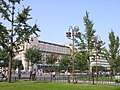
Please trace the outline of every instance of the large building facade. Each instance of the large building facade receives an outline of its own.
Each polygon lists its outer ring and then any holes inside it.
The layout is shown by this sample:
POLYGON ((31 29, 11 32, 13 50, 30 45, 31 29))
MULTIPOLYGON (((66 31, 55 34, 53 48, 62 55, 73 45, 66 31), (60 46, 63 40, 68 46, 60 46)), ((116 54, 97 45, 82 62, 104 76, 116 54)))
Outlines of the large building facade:
MULTIPOLYGON (((45 65, 46 65, 47 57, 49 55, 57 56, 58 61, 55 62, 59 62, 59 61, 63 55, 70 55, 68 56, 72 55, 72 45, 70 44, 63 45, 52 43, 39 40, 37 39, 39 38, 31 38, 29 41, 29 43, 25 42, 26 43, 22 44, 19 51, 20 51, 19 54, 17 54, 15 58, 19 59, 20 61, 21 59, 24 67, 24 71, 26 71, 30 70, 30 66, 29 68, 28 65, 29 67, 28 62, 25 61, 25 57, 24 54, 26 51, 28 49, 33 47, 34 48, 40 49, 40 50, 42 53, 42 57, 38 64, 45 65)), ((92 67, 95 66, 101 66, 107 68, 111 67, 110 66, 106 59, 101 56, 103 55, 100 55, 96 56, 96 53, 94 49, 91 53, 96 57, 92 57, 91 55, 90 60, 90 69, 92 73, 92 67)), ((75 49, 75 53, 77 50, 78 49, 75 49)))
POLYGON ((25 57, 24 54, 26 51, 28 49, 33 47, 34 48, 40 49, 40 50, 42 53, 42 57, 39 63, 39 64, 44 65, 46 64, 47 56, 50 55, 57 56, 57 59, 60 60, 61 56, 64 55, 71 55, 71 51, 69 47, 64 45, 56 44, 52 43, 39 40, 37 39, 39 38, 31 38, 29 41, 29 43, 25 42, 22 46, 21 44, 19 55, 18 53, 15 58, 19 59, 20 61, 21 59, 24 67, 24 71, 28 71, 27 70, 31 68, 29 67, 28 66, 28 62, 25 61, 25 57))

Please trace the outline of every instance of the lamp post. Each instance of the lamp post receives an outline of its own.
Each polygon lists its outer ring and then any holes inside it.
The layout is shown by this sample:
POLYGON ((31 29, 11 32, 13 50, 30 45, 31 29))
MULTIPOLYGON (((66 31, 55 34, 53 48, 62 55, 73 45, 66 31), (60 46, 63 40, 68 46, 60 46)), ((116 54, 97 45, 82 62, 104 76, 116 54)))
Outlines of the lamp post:
POLYGON ((98 48, 100 48, 100 45, 102 41, 101 40, 100 36, 98 35, 96 36, 94 36, 92 40, 92 42, 95 48, 95 56, 96 68, 96 79, 98 82, 98 57, 99 51, 98 53, 98 48))
POLYGON ((75 60, 74 49, 74 45, 75 37, 78 38, 76 37, 80 37, 79 27, 77 26, 74 27, 74 28, 71 26, 70 25, 68 32, 66 32, 66 36, 70 39, 72 40, 72 75, 73 83, 75 83, 75 60))

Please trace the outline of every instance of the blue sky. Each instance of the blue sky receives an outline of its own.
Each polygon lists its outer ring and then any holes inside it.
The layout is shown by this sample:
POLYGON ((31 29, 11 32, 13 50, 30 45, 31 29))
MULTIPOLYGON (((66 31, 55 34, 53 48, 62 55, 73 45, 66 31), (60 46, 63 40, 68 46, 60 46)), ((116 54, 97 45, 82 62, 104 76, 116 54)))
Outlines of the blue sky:
MULTIPOLYGON (((84 33, 85 29, 83 21, 83 16, 84 16, 86 11, 90 12, 89 13, 90 19, 93 20, 94 24, 94 29, 96 29, 96 35, 98 35, 100 36, 102 40, 106 42, 106 46, 108 43, 108 34, 111 30, 112 28, 115 33, 115 35, 120 36, 120 11, 119 13, 120 0, 25 0, 21 3, 21 7, 23 5, 28 6, 28 5, 32 8, 31 15, 33 18, 34 19, 30 22, 31 24, 37 22, 39 25, 41 30, 40 37, 41 40, 59 44, 64 44, 69 43, 72 41, 68 39, 67 39, 65 34, 68 30, 70 25, 74 27, 75 26, 79 26, 80 32, 84 33)), ((19 6, 18 8, 20 8, 19 6)))

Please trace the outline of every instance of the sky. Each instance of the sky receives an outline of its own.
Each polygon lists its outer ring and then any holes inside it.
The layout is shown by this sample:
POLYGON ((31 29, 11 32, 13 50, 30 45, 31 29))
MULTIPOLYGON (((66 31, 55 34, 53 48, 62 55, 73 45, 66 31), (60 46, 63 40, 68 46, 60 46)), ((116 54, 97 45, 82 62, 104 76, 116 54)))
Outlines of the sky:
POLYGON ((69 27, 70 26, 74 27, 77 26, 80 28, 80 32, 84 33, 85 29, 84 23, 83 22, 83 18, 85 14, 86 10, 87 12, 88 10, 90 19, 93 20, 94 26, 94 28, 96 31, 95 35, 99 35, 101 40, 105 41, 107 46, 109 42, 108 36, 111 31, 111 29, 114 31, 116 36, 120 36, 120 11, 119 13, 120 0, 25 0, 20 4, 22 5, 17 5, 18 11, 24 4, 25 8, 26 6, 30 6, 32 10, 30 13, 33 18, 29 23, 32 24, 36 23, 36 21, 39 26, 40 30, 41 30, 39 39, 43 41, 45 41, 58 44, 64 44, 72 42, 71 40, 66 37, 66 32, 68 31, 69 27))

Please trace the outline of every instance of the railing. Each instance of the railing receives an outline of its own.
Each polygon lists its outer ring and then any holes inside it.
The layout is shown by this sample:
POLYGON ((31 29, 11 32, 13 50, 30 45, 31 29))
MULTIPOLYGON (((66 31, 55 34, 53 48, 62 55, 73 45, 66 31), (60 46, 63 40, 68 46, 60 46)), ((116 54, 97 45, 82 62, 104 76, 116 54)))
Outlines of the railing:
MULTIPOLYGON (((75 83, 78 84, 95 84, 110 85, 120 85, 120 77, 119 75, 115 76, 109 75, 102 75, 104 76, 100 75, 98 76, 98 80, 96 80, 96 76, 94 74, 93 78, 91 75, 89 79, 89 75, 87 74, 82 74, 84 75, 80 74, 75 74, 75 80, 74 84, 75 83)), ((45 74, 41 75, 36 75, 36 79, 35 79, 36 81, 47 82, 60 82, 72 83, 74 82, 72 82, 72 75, 56 75, 54 76, 50 74, 45 74)), ((16 81, 20 80, 24 81, 22 80, 27 81, 25 80, 30 81, 32 81, 32 79, 30 79, 29 74, 24 74, 26 75, 22 74, 21 77, 18 77, 17 73, 16 75, 12 75, 12 81, 16 81)), ((3 77, 0 77, 0 81, 7 81, 1 78, 3 77)))

